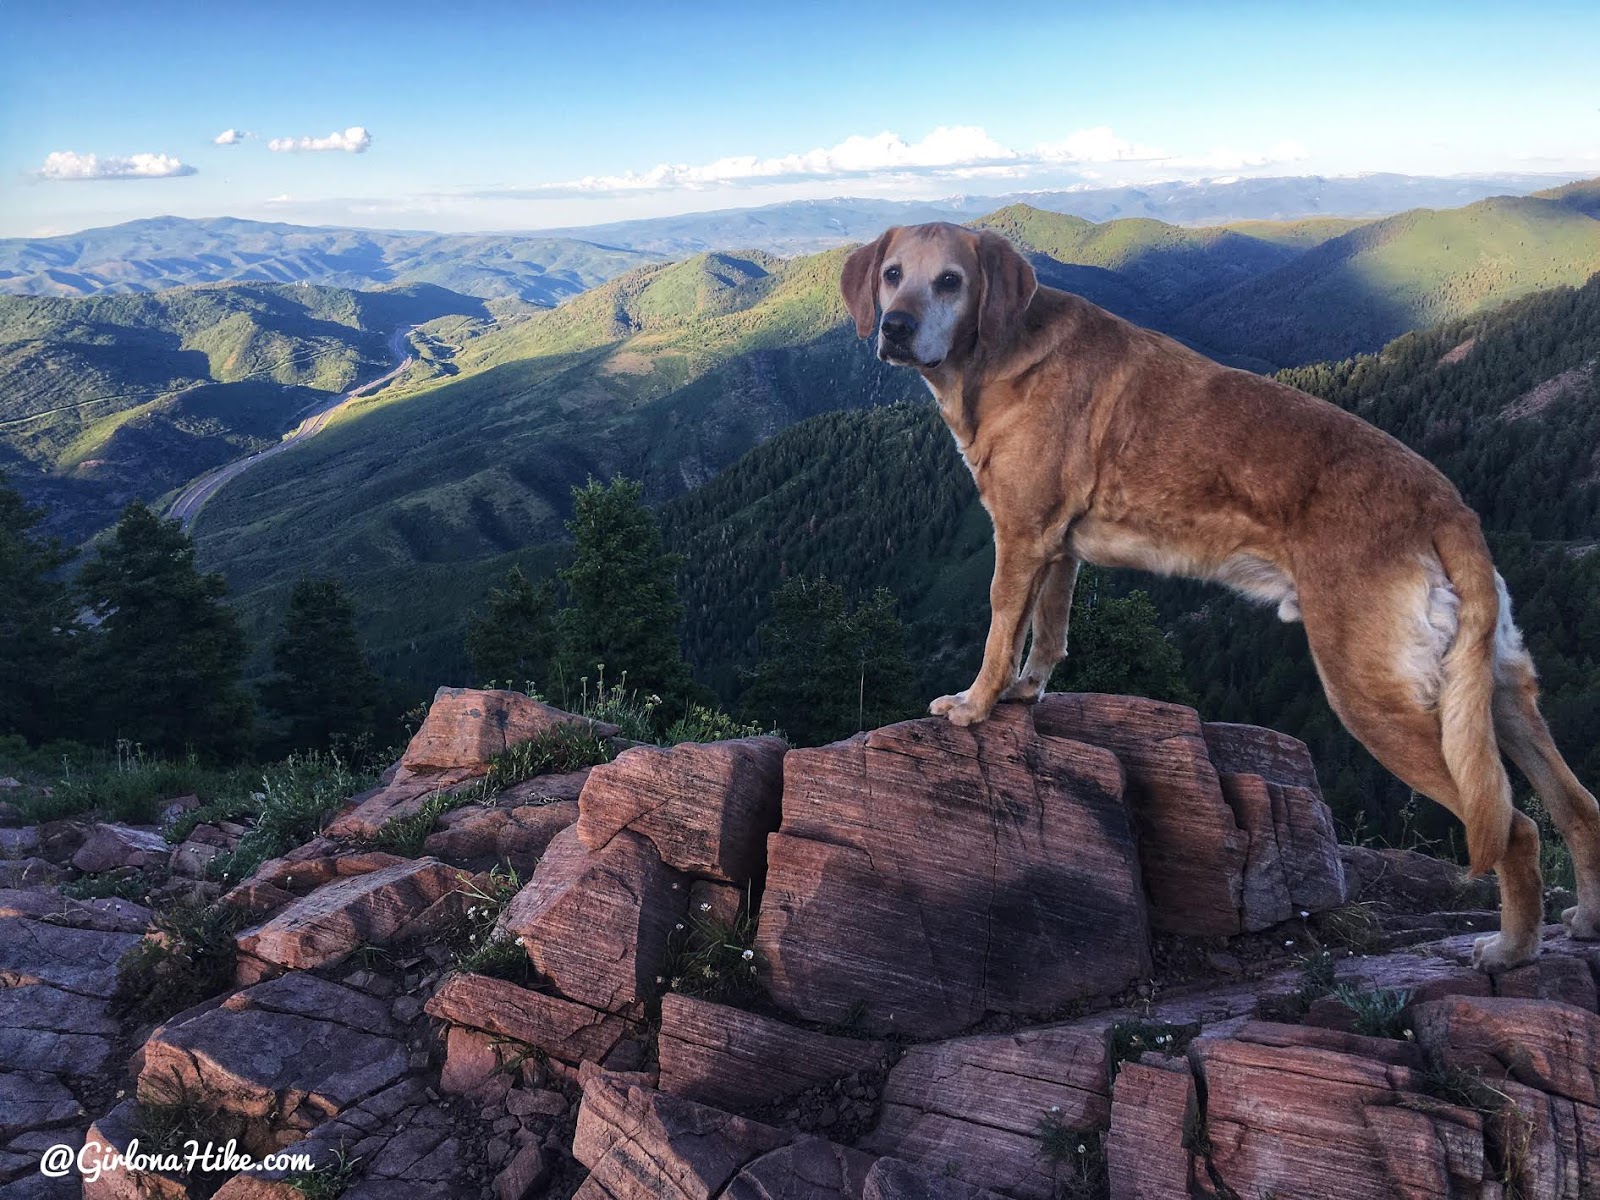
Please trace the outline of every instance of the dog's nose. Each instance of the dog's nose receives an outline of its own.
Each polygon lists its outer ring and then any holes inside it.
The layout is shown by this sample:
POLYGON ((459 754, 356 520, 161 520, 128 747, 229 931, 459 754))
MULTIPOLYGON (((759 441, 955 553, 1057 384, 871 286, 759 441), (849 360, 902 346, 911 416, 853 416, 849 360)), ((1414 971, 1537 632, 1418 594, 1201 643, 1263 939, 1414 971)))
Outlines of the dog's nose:
POLYGON ((880 329, 885 339, 891 343, 902 344, 908 341, 915 334, 917 326, 915 319, 908 313, 901 311, 891 311, 884 315, 880 329))

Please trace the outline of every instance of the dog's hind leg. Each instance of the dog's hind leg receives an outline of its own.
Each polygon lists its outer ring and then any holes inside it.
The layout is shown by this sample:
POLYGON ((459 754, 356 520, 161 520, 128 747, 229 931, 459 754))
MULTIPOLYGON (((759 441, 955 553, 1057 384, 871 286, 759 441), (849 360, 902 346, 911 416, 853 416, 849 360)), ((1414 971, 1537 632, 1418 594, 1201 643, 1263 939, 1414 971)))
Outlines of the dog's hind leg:
POLYGON ((1500 879, 1502 903, 1501 933, 1478 939, 1473 961, 1487 971, 1502 971, 1529 961, 1538 955, 1542 904, 1537 826, 1512 806, 1509 781, 1500 762, 1492 716, 1485 711, 1482 722, 1467 720, 1460 707, 1461 672, 1476 668, 1464 662, 1456 593, 1436 563, 1397 568, 1392 563, 1373 571, 1359 592, 1313 571, 1301 578, 1300 599, 1313 656, 1331 705, 1348 729, 1382 765, 1409 786, 1445 807, 1466 825, 1475 868, 1495 870, 1500 879), (1463 738, 1482 739, 1468 749, 1469 771, 1461 768, 1463 738))
POLYGON ((1073 596, 1079 565, 1077 558, 1065 557, 1049 564, 1045 569, 1034 604, 1031 621, 1031 643, 1026 664, 1020 671, 1013 669, 1014 680, 1001 695, 1001 700, 1034 701, 1043 692, 1056 666, 1065 657, 1073 596))
POLYGON ((1494 700, 1495 725, 1501 747, 1528 779, 1568 847, 1574 863, 1578 904, 1562 912, 1562 919, 1574 939, 1600 939, 1600 809, 1594 796, 1580 783, 1556 747, 1537 705, 1538 688, 1533 663, 1507 620, 1510 636, 1501 637, 1496 665, 1497 685, 1494 700))

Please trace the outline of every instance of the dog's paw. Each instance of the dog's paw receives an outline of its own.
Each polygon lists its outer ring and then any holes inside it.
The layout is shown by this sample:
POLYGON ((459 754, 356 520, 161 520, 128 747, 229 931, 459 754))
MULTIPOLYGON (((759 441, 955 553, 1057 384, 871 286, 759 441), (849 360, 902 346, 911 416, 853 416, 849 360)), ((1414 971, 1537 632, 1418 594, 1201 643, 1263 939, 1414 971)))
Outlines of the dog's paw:
POLYGON ((1505 932, 1476 938, 1472 956, 1473 966, 1487 973, 1496 974, 1530 963, 1538 957, 1541 948, 1536 935, 1530 939, 1515 939, 1505 932))
POLYGON ((969 698, 949 710, 945 715, 952 724, 963 727, 981 723, 990 715, 993 705, 982 705, 969 698))
POLYGON ((1592 913, 1585 913, 1580 906, 1575 906, 1562 911, 1561 918, 1569 936, 1576 940, 1600 940, 1600 917, 1592 913))
POLYGON ((967 690, 953 695, 942 696, 930 703, 928 711, 931 715, 942 716, 966 702, 968 694, 967 690))
POLYGON ((1030 703, 1037 701, 1043 689, 1042 683, 1024 675, 1009 686, 1001 693, 1000 701, 1015 701, 1030 703))

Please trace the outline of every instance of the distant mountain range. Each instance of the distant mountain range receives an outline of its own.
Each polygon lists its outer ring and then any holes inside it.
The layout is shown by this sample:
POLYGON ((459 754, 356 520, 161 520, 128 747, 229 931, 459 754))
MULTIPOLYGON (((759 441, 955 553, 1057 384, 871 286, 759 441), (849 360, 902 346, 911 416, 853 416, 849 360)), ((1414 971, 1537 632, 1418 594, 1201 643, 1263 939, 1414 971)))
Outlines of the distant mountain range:
POLYGON ((192 284, 232 282, 307 283, 363 290, 389 284, 431 284, 481 298, 511 297, 549 306, 646 262, 659 261, 658 254, 568 238, 534 235, 458 235, 312 227, 225 218, 196 220, 161 217, 55 237, 0 239, 0 292, 37 295, 80 296, 106 292, 148 292, 192 284))
POLYGON ((1016 203, 1095 221, 1140 217, 1181 225, 1214 225, 1245 221, 1295 221, 1309 217, 1373 218, 1415 208, 1455 208, 1490 196, 1523 194, 1552 184, 1551 176, 1503 175, 1446 178, 1377 174, 1344 178, 1300 177, 1193 182, 917 201, 842 199, 796 202, 530 233, 447 234, 311 227, 227 218, 197 220, 163 217, 54 237, 0 239, 0 292, 67 296, 223 282, 308 282, 355 289, 393 283, 432 283, 468 295, 553 304, 648 262, 717 250, 759 250, 791 257, 871 238, 889 224, 938 220, 965 221, 1016 203))
POLYGON ((565 236, 677 257, 717 249, 761 249, 784 255, 816 252, 836 245, 870 239, 889 225, 941 220, 959 222, 1015 204, 1101 222, 1138 216, 1177 225, 1211 225, 1250 221, 1284 222, 1323 216, 1371 219, 1414 208, 1453 208, 1496 195, 1520 195, 1550 187, 1556 178, 1535 174, 1500 174, 1466 177, 1430 177, 1377 173, 1350 177, 1311 176, 1174 182, 1136 186, 950 197, 931 201, 897 201, 854 198, 804 201, 545 231, 552 236, 565 236))

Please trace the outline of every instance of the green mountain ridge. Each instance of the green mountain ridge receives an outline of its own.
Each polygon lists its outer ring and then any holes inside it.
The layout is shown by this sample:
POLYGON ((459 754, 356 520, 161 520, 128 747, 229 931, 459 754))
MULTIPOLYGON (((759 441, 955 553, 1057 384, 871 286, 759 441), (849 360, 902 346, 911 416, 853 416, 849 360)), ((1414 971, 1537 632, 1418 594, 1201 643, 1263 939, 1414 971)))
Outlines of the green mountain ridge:
POLYGON ((1286 264, 1194 305, 1179 317, 1191 336, 1232 353, 1252 353, 1279 364, 1293 365, 1373 351, 1404 332, 1479 311, 1549 287, 1580 285, 1600 267, 1600 220, 1583 208, 1589 193, 1576 184, 1566 199, 1497 197, 1452 210, 1418 209, 1366 224, 1323 242, 1286 264))
MULTIPOLYGON (((707 253, 626 273, 547 312, 443 347, 437 375, 412 377, 347 407, 318 439, 239 478, 209 503, 194 527, 203 564, 224 571, 259 630, 267 628, 293 579, 306 572, 379 580, 385 571, 421 579, 436 565, 463 571, 560 540, 572 485, 622 472, 645 481, 647 497, 657 504, 706 483, 737 458, 794 422, 827 410, 875 407, 921 394, 916 377, 884 368, 852 334, 836 289, 842 250, 787 260, 757 252, 707 253)), ((1285 232, 1279 240, 1224 230, 1187 230, 1142 220, 1097 227, 1080 219, 1015 207, 984 219, 1023 244, 1047 283, 1065 284, 1118 313, 1197 343, 1188 316, 1374 227, 1340 231, 1337 221, 1285 232), (1283 243, 1334 236, 1309 253, 1283 243)), ((392 627, 396 645, 430 641, 449 620, 423 603, 392 627)), ((1307 316, 1314 340, 1343 344, 1346 313, 1336 308, 1307 316)), ((1537 219, 1588 220, 1559 205, 1536 200, 1537 219)), ((1240 343, 1233 362, 1271 363, 1240 343)))
POLYGON ((25 494, 49 502, 54 530, 78 541, 110 521, 129 498, 153 499, 199 474, 276 439, 309 407, 393 366, 387 340, 397 328, 451 314, 487 318, 486 304, 427 284, 362 292, 298 285, 214 285, 144 294, 103 295, 79 299, 0 296, 0 465, 12 472, 25 494))

